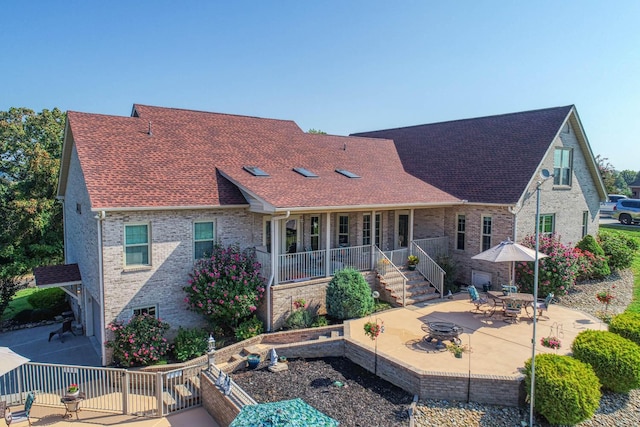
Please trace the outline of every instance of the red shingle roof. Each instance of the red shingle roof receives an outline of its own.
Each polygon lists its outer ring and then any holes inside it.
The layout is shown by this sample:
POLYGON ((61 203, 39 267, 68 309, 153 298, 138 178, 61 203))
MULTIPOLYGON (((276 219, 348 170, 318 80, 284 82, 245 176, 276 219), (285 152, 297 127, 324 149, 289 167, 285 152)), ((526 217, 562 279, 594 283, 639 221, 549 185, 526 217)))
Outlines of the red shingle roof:
POLYGON ((416 177, 459 198, 470 202, 512 204, 518 201, 558 132, 574 106, 564 106, 555 108, 439 123, 353 134, 361 136, 393 139, 405 170, 416 177))
POLYGON ((78 264, 66 264, 64 265, 54 265, 34 268, 34 274, 37 286, 42 286, 66 283, 81 282, 81 276, 79 271, 78 264))
POLYGON ((173 207, 234 205, 247 203, 242 194, 225 176, 249 193, 277 208, 333 206, 435 204, 457 202, 456 198, 404 172, 393 142, 388 140, 306 134, 293 121, 287 121, 136 105, 133 117, 118 117, 72 112, 68 113, 69 128, 76 146, 92 204, 93 209, 141 207, 173 207), (266 171, 270 177, 255 177, 242 168, 248 165, 257 166, 266 171), (293 171, 293 167, 304 167, 319 175, 319 178, 306 178, 293 171), (350 179, 335 172, 338 168, 350 170, 362 178, 350 179))

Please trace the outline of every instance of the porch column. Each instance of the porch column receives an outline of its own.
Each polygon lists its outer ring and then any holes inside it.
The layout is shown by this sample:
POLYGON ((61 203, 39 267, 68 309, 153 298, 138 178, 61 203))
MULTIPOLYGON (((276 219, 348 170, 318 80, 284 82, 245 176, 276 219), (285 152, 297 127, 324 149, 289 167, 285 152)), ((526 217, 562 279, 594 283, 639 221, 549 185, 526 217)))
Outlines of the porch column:
POLYGON ((375 266, 375 255, 376 257, 375 248, 376 225, 376 212, 372 210, 371 215, 371 247, 370 266, 370 270, 374 270, 375 266))
POLYGON ((279 240, 280 232, 280 220, 274 219, 274 216, 271 221, 271 252, 273 277, 274 277, 273 281, 274 285, 279 283, 279 272, 280 268, 279 263, 279 250, 280 244, 279 240))
POLYGON ((331 230, 330 232, 331 227, 330 212, 327 212, 326 215, 325 238, 325 277, 329 277, 331 274, 331 261, 330 257, 331 251, 330 252, 331 246, 331 230))
POLYGON ((413 253, 412 252, 413 233, 414 225, 414 208, 410 209, 409 217, 408 236, 408 240, 407 245, 409 250, 409 254, 413 253))

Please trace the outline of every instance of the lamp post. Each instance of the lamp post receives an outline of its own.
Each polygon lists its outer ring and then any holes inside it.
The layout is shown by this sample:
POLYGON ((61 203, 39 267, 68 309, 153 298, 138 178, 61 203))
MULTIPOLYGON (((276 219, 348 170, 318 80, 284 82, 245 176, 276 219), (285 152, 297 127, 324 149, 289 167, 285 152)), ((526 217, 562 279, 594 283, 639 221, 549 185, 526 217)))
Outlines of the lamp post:
POLYGON ((538 297, 539 261, 539 242, 540 226, 539 222, 540 218, 540 190, 541 186, 545 181, 553 176, 548 170, 542 169, 540 173, 540 179, 537 183, 536 188, 536 203, 535 226, 535 250, 534 273, 534 278, 533 299, 534 303, 533 312, 533 326, 532 347, 531 370, 530 408, 529 422, 529 426, 533 427, 534 415, 535 387, 535 358, 537 338, 536 337, 537 315, 536 305, 538 297))
POLYGON ((215 345, 216 347, 215 339, 211 333, 207 341, 208 349, 208 367, 210 370, 211 366, 215 363, 214 357, 215 359, 215 345))

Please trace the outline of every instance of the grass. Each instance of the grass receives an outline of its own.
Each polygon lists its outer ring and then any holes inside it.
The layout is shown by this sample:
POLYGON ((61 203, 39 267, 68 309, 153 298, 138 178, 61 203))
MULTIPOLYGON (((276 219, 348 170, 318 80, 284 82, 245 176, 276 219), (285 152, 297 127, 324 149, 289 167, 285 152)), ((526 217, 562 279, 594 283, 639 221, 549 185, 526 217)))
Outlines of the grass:
MULTIPOLYGON (((626 310, 628 312, 640 313, 640 253, 637 252, 632 263, 631 268, 634 278, 634 287, 633 300, 626 310)), ((625 234, 640 240, 640 227, 636 226, 616 226, 607 224, 605 225, 601 225, 600 228, 623 232, 625 234)))
POLYGON ((15 315, 23 310, 28 309, 33 309, 30 303, 29 305, 28 299, 29 295, 38 290, 37 288, 27 288, 19 291, 14 296, 12 300, 3 314, 1 320, 3 321, 12 319, 15 315))

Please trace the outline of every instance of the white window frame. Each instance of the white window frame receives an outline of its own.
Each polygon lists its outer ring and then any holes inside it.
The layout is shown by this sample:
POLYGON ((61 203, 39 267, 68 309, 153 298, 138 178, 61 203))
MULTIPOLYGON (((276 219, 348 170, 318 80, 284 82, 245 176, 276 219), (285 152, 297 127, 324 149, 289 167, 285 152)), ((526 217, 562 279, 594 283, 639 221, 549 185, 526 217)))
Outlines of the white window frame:
POLYGON ((152 264, 152 257, 151 234, 151 223, 147 222, 140 222, 136 223, 129 223, 124 225, 123 232, 123 263, 125 268, 128 269, 144 267, 150 267, 152 264), (133 227, 136 226, 147 226, 147 244, 127 244, 127 239, 126 232, 128 227, 133 227), (127 248, 132 247, 140 247, 143 246, 147 246, 148 262, 147 264, 127 264, 127 248))
POLYGON ((321 217, 318 213, 318 215, 310 215, 310 246, 311 250, 321 250, 321 217), (314 238, 317 238, 317 246, 315 249, 313 246, 313 242, 314 238), (318 224, 316 232, 313 231, 314 222, 318 224), (316 221, 313 221, 315 217, 316 221))
POLYGON ((337 229, 337 240, 338 246, 350 246, 349 225, 349 214, 338 214, 336 231, 337 229), (346 232, 343 232, 342 227, 342 221, 341 223, 342 218, 346 218, 346 232), (341 243, 341 237, 346 237, 346 243, 341 243))
POLYGON ((466 214, 456 214, 456 250, 464 251, 466 248, 466 214), (461 218, 463 222, 463 230, 460 230, 460 222, 461 218), (462 247, 460 247, 460 237, 462 237, 462 247))
POLYGON ((481 251, 489 250, 492 246, 493 223, 493 219, 491 215, 482 215, 481 218, 480 231, 481 229, 481 241, 480 239, 481 247, 481 251), (490 229, 488 234, 485 231, 485 219, 489 219, 489 225, 490 229), (488 237, 488 245, 485 245, 485 238, 488 237))
POLYGON ((217 231, 217 225, 215 220, 199 220, 193 222, 193 252, 195 260, 200 259, 197 255, 196 247, 197 243, 206 242, 212 242, 212 247, 215 246, 217 231), (212 239, 196 239, 196 224, 208 224, 212 224, 212 239))
POLYGON ((158 309, 157 305, 152 305, 148 306, 144 306, 134 307, 132 310, 132 317, 135 316, 147 313, 148 314, 152 315, 153 317, 157 319, 158 317, 158 309))
POLYGON ((372 239, 372 215, 370 214, 363 214, 363 218, 362 239, 362 245, 371 245, 372 239), (365 226, 368 225, 368 227, 365 226))
POLYGON ((554 152, 554 180, 553 184, 557 186, 572 186, 573 164, 573 148, 557 147, 554 152), (563 166, 566 160, 569 166, 563 166), (560 152, 559 159, 556 158, 560 152))
POLYGON ((582 237, 584 238, 588 233, 588 227, 589 211, 587 210, 588 211, 583 211, 582 222, 582 237))

